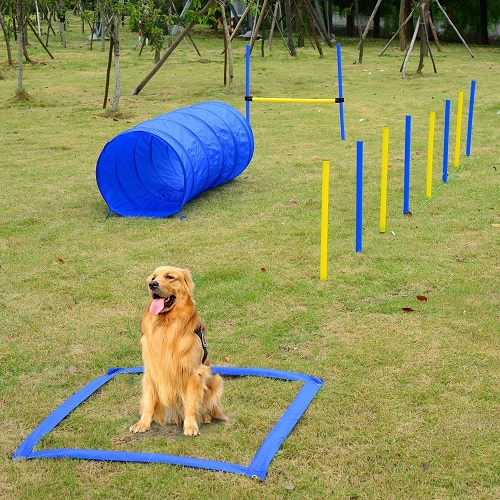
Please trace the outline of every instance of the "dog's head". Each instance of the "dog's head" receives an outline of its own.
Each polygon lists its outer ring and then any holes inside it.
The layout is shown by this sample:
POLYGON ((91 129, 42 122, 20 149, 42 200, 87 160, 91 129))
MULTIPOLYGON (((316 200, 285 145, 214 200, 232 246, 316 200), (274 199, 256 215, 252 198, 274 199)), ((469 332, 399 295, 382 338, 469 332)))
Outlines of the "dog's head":
POLYGON ((189 270, 170 266, 158 267, 146 280, 151 299, 150 302, 149 311, 154 315, 170 313, 176 306, 185 307, 189 305, 194 305, 193 292, 194 288, 194 284, 189 270))

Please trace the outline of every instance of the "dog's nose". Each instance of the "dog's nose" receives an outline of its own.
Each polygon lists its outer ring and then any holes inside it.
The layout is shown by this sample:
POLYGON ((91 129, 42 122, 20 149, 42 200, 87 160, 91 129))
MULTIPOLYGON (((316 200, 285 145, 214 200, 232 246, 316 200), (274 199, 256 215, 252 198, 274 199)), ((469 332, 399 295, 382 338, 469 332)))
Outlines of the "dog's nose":
POLYGON ((158 281, 154 280, 149 283, 149 287, 152 291, 153 290, 157 289, 159 285, 158 281))

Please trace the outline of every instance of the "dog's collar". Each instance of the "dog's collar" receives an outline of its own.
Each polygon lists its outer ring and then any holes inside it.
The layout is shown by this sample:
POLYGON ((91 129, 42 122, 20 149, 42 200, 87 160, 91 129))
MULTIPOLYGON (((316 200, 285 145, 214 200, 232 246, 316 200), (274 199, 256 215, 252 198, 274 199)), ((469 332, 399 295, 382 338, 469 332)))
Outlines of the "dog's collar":
POLYGON ((202 344, 204 354, 203 355, 202 364, 204 363, 207 358, 208 354, 208 352, 207 343, 205 339, 203 327, 200 325, 195 329, 194 333, 199 337, 202 344))

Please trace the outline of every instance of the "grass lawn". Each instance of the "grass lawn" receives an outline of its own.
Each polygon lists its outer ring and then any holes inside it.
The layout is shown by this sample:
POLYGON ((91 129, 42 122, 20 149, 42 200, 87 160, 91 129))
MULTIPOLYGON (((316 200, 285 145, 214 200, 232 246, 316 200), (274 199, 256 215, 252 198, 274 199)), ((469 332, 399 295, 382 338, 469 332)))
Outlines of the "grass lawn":
MULTIPOLYGON (((111 217, 95 183, 95 163, 105 143, 122 131, 159 114, 205 100, 222 100, 244 112, 244 41, 235 40, 235 86, 230 90, 223 86, 223 41, 200 29, 193 35, 202 57, 184 42, 138 96, 129 95, 153 66, 153 54, 134 50, 136 36, 124 30, 121 45, 122 91, 119 116, 111 117, 102 110, 107 54, 96 43, 92 52, 78 20, 70 17, 67 49, 54 36, 50 43, 54 61, 33 41, 30 54, 39 63, 24 66, 24 85, 30 100, 15 102, 16 72, 5 64, 5 43, 0 43, 0 188, 0 423, 0 498, 500 498, 500 257, 500 99, 499 95, 500 49, 473 46, 474 60, 461 45, 446 44, 435 56, 438 73, 428 60, 421 75, 417 75, 418 53, 412 54, 404 81, 399 72, 404 56, 394 44, 382 58, 377 56, 386 41, 367 41, 362 65, 357 64, 356 39, 342 39, 346 131, 346 141, 340 141, 338 106, 252 103, 251 120, 256 146, 251 165, 235 180, 203 194, 183 207, 182 215, 161 219, 111 217), (206 323, 212 365, 258 367, 309 373, 326 382, 271 464, 265 483, 231 474, 166 465, 59 460, 12 461, 10 457, 25 437, 58 405, 109 368, 141 365, 139 322, 147 300, 144 278, 159 264, 171 264, 192 269, 199 312, 206 323), (458 91, 465 91, 460 167, 441 189, 444 100, 451 99, 450 172, 453 168, 458 91), (321 160, 331 161, 328 278, 319 280, 321 160), (363 252, 354 252, 356 141, 365 142, 363 252), (382 128, 390 127, 387 232, 379 233, 380 176, 382 128), (402 214, 405 115, 412 114, 411 217, 402 214), (435 110, 434 195, 424 207, 429 113, 435 110), (464 156, 470 80, 477 80, 472 155, 464 156)), ((141 377, 132 375, 116 379, 75 410, 39 447, 81 447, 174 454, 248 464, 258 446, 298 390, 297 383, 262 379, 227 379, 223 402, 230 419, 225 423, 202 427, 200 439, 186 439, 179 427, 154 427, 147 435, 133 436, 127 429, 137 419, 141 377)), ((278 38, 262 59, 258 42, 252 57, 252 95, 266 97, 337 97, 336 51, 325 46, 323 59, 310 45, 291 58, 278 38)))

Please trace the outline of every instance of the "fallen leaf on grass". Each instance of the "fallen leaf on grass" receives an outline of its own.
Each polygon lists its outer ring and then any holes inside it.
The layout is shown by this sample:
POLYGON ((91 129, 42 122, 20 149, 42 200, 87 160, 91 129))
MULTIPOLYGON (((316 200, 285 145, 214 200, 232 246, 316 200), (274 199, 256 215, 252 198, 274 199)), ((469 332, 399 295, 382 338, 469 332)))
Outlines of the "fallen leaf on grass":
POLYGON ((62 258, 58 258, 58 260, 57 258, 58 262, 62 263, 66 263, 66 261, 62 258))
POLYGON ((422 301, 426 301, 428 300, 426 296, 422 295, 417 295, 417 300, 422 301))
POLYGON ((403 307, 402 310, 406 313, 410 313, 415 311, 412 308, 408 307, 403 307))
POLYGON ((426 471, 428 470, 430 466, 430 462, 425 462, 421 465, 423 466, 423 470, 426 471))
POLYGON ((267 272, 266 268, 262 267, 261 270, 261 272, 265 273, 266 272, 267 272))

